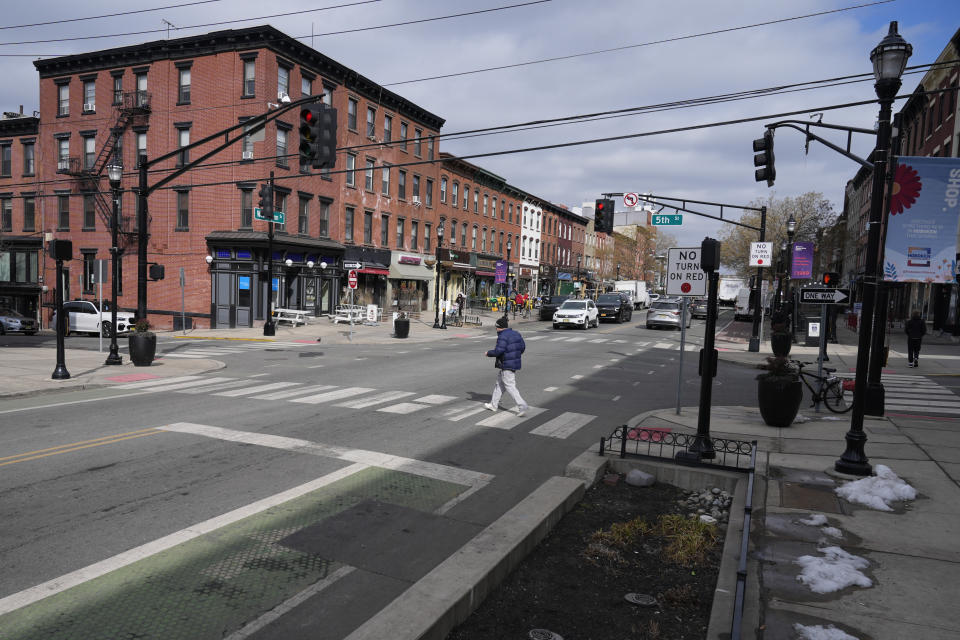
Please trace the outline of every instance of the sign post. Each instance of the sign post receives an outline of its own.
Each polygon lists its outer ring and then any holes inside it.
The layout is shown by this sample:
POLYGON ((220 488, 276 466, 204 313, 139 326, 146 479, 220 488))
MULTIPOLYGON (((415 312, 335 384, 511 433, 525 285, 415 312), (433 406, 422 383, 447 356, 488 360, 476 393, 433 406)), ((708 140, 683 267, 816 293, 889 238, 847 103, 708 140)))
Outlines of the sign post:
POLYGON ((185 271, 184 267, 180 267, 180 277, 179 281, 181 290, 181 327, 183 335, 186 335, 185 316, 185 271))
POLYGON ((356 270, 352 269, 348 271, 348 286, 350 290, 350 301, 351 309, 349 314, 350 320, 350 328, 349 339, 352 343, 353 327, 353 319, 354 315, 353 311, 354 303, 354 293, 358 284, 358 276, 356 270))
POLYGON ((98 352, 102 353, 103 333, 102 327, 103 317, 103 281, 107 276, 108 260, 104 259, 97 259, 95 262, 95 267, 93 275, 94 280, 98 285, 98 299, 99 297, 98 312, 100 313, 99 324, 101 328, 99 332, 99 339, 98 352))

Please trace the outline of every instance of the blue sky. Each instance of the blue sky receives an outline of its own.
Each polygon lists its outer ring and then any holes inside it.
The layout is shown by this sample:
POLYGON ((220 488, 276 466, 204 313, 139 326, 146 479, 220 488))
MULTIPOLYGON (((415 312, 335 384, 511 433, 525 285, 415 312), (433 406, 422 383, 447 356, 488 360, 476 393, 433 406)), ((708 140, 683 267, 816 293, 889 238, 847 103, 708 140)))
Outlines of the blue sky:
MULTIPOLYGON (((446 119, 445 134, 483 127, 675 101, 872 71, 868 55, 894 19, 914 49, 911 65, 933 62, 960 26, 960 0, 898 0, 888 3, 770 25, 509 69, 392 86, 393 90, 446 119)), ((675 38, 851 7, 866 0, 804 0, 800 2, 661 0, 553 0, 529 6, 408 26, 313 38, 314 47, 382 84, 675 38)), ((694 199, 746 204, 769 195, 767 186, 753 181, 751 140, 763 134, 762 122, 601 143, 565 149, 493 157, 475 161, 519 187, 557 203, 578 206, 605 192, 645 192, 694 199)), ((334 0, 289 0, 267 4, 246 0, 231 0, 121 17, 38 27, 0 30, 0 53, 29 55, 0 57, 0 71, 6 80, 2 110, 37 109, 37 76, 30 57, 76 53, 164 38, 166 33, 10 46, 2 43, 165 28, 164 19, 178 27, 239 18, 259 18, 250 22, 171 31, 171 37, 268 23, 295 37, 505 6, 524 0, 383 0, 354 7, 267 19, 264 15, 335 4, 334 0)), ((506 134, 440 142, 440 150, 460 155, 640 133, 875 98, 871 81, 844 86, 506 134)), ((856 164, 817 144, 804 156, 803 135, 782 130, 777 137, 777 197, 819 191, 840 208, 845 184, 856 172, 856 164)), ((62 2, 6 3, 3 24, 10 25, 175 4, 183 0, 62 2)), ((874 126, 876 105, 826 112, 823 121, 867 128, 874 126)), ((717 235, 720 223, 687 215, 683 227, 674 230, 683 243, 698 244, 705 235, 717 235)), ((873 140, 855 140, 854 151, 866 156, 873 140)), ((905 77, 903 92, 914 89, 921 76, 905 77)))

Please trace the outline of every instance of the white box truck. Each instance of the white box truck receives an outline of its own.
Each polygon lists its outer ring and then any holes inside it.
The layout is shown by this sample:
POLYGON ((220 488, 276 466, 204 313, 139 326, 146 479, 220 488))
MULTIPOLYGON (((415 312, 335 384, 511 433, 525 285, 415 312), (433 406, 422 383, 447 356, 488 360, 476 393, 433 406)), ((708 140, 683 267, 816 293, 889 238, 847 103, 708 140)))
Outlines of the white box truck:
POLYGON ((727 305, 734 306, 739 292, 747 284, 745 279, 739 277, 721 276, 719 280, 718 295, 718 301, 720 305, 727 305))
POLYGON ((737 293, 734 308, 734 320, 741 320, 743 319, 748 320, 752 319, 753 313, 751 302, 751 289, 742 286, 737 293))
POLYGON ((614 282, 614 289, 617 291, 625 291, 630 295, 633 303, 634 309, 640 309, 648 307, 650 302, 645 280, 620 280, 614 282))

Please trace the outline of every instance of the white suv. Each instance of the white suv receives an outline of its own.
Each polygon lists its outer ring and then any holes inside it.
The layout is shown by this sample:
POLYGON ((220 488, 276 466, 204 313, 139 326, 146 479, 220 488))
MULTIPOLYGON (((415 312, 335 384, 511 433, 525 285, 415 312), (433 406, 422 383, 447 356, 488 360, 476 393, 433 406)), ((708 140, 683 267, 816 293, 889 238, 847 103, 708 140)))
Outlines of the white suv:
MULTIPOLYGON (((65 302, 63 306, 68 319, 65 329, 66 336, 73 332, 82 332, 96 334, 102 332, 105 337, 110 337, 112 333, 111 316, 109 309, 109 303, 105 302, 103 313, 99 311, 96 303, 88 300, 75 300, 69 302, 65 302)), ((129 332, 135 317, 133 313, 117 311, 117 334, 129 332)), ((57 316, 55 311, 51 327, 56 331, 57 325, 57 316)))

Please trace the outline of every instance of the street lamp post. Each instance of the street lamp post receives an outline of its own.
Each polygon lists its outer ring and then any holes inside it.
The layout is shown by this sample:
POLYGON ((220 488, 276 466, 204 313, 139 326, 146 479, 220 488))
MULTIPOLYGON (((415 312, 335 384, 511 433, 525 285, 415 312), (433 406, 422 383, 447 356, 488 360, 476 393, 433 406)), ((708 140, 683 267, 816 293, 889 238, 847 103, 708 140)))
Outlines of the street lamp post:
POLYGON ((616 278, 619 282, 620 276, 620 263, 617 263, 616 267, 617 271, 617 274, 616 278))
POLYGON ((436 270, 435 301, 435 321, 433 327, 435 329, 446 329, 445 322, 441 326, 440 317, 440 308, 439 304, 440 296, 440 288, 441 268, 440 264, 441 250, 444 231, 444 223, 442 220, 437 228, 436 270))
POLYGON ((512 242, 508 238, 506 246, 507 251, 506 297, 504 308, 503 318, 508 318, 508 308, 509 308, 512 290, 511 291, 510 266, 510 257, 512 246, 512 242))
POLYGON ((122 166, 112 164, 107 167, 108 177, 110 183, 112 196, 111 241, 111 324, 109 353, 104 365, 122 365, 122 359, 119 354, 117 340, 117 306, 120 251, 118 245, 119 207, 121 192, 122 166))
POLYGON ((792 213, 787 223, 787 233, 788 261, 786 277, 786 291, 785 296, 789 303, 790 317, 789 323, 792 342, 797 343, 795 327, 798 310, 797 310, 793 300, 792 293, 793 251, 793 240, 796 227, 796 222, 792 213))
POLYGON ((581 268, 582 255, 578 253, 577 260, 577 283, 580 285, 578 293, 581 298, 583 297, 583 289, 582 285, 580 272, 581 268))
POLYGON ((873 470, 863 449, 867 439, 863 429, 867 393, 872 390, 868 385, 868 372, 874 317, 877 282, 877 268, 879 257, 884 184, 886 179, 886 167, 891 131, 891 106, 901 85, 901 77, 913 48, 897 33, 897 21, 890 22, 888 34, 870 54, 874 69, 876 94, 880 105, 873 168, 873 177, 866 257, 864 265, 864 280, 854 393, 850 430, 845 434, 846 449, 835 465, 835 471, 861 476, 869 475, 873 470))
POLYGON ((780 252, 778 260, 778 266, 777 271, 779 275, 777 285, 777 289, 775 297, 775 306, 779 312, 782 308, 783 303, 782 298, 782 286, 785 275, 785 256, 787 248, 786 240, 783 240, 780 245, 780 252))

